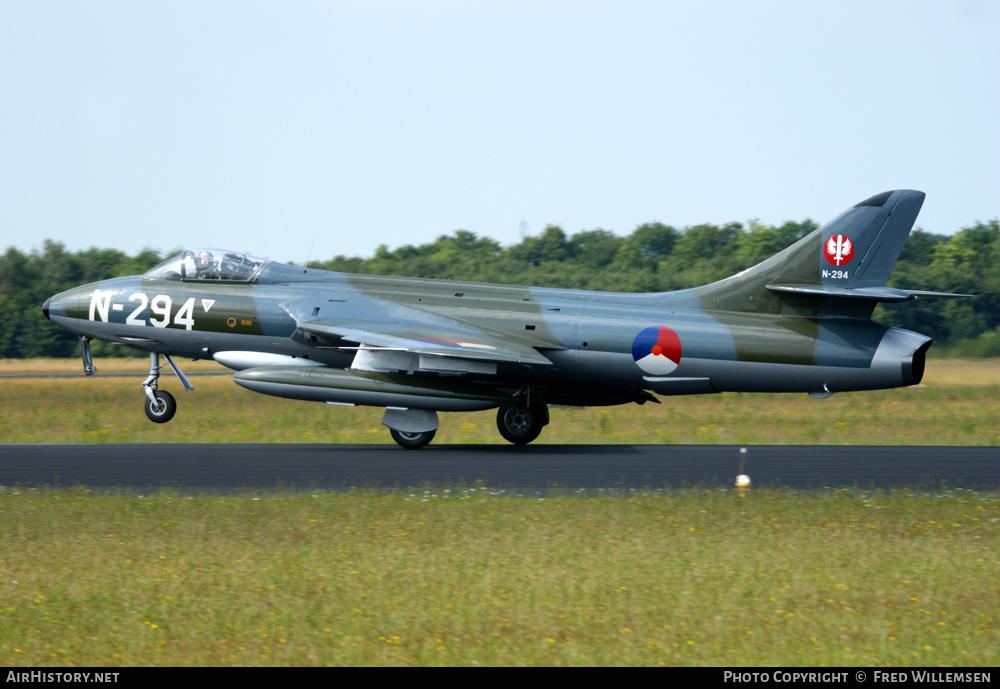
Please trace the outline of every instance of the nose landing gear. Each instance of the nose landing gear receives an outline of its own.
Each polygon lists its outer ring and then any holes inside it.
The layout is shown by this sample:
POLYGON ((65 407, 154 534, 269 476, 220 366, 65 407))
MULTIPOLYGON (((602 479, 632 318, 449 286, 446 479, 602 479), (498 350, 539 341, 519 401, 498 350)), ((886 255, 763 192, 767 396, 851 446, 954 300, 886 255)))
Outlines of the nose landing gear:
MULTIPOLYGON (((156 423, 165 423, 171 420, 176 412, 177 405, 173 395, 166 391, 158 390, 158 381, 160 373, 159 353, 150 353, 150 370, 149 375, 142 385, 146 393, 145 410, 147 418, 156 423)), ((163 356, 186 390, 192 390, 193 387, 187 378, 175 363, 169 354, 163 356)))
POLYGON ((85 375, 93 375, 97 370, 93 363, 90 344, 91 338, 85 335, 81 335, 79 339, 81 348, 81 353, 85 375))
POLYGON ((176 401, 172 394, 166 391, 158 390, 152 392, 152 398, 147 397, 144 407, 147 418, 155 423, 165 423, 172 419, 176 411, 176 401))

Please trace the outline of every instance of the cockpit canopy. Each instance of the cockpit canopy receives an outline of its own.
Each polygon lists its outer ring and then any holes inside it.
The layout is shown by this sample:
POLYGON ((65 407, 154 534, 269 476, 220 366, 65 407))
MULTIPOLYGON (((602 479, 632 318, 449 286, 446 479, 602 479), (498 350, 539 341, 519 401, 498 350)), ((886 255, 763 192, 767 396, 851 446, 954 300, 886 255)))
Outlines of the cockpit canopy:
POLYGON ((196 280, 219 280, 245 282, 251 282, 268 260, 233 251, 213 249, 199 249, 185 251, 172 257, 145 273, 143 277, 151 279, 196 280))

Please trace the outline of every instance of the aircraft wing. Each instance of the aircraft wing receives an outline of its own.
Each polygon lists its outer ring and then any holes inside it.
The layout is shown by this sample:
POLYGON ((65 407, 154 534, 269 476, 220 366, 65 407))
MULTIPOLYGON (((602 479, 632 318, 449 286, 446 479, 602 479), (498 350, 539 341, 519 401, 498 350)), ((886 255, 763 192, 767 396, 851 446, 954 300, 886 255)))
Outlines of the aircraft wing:
POLYGON ((551 361, 536 350, 534 344, 526 340, 513 338, 507 333, 490 331, 457 321, 449 324, 390 321, 371 321, 347 319, 313 319, 298 323, 298 329, 305 333, 358 343, 357 347, 341 345, 335 348, 347 349, 402 351, 410 354, 475 360, 489 362, 551 365, 551 361))

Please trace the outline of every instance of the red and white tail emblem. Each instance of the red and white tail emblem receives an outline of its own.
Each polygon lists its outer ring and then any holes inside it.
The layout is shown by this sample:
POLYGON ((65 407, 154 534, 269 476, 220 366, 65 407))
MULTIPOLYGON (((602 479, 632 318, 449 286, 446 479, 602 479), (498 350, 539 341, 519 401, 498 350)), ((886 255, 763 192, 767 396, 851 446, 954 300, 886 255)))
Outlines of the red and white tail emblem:
POLYGON ((850 261, 854 252, 854 246, 850 239, 841 234, 830 237, 825 246, 824 255, 828 262, 834 265, 839 266, 850 261))

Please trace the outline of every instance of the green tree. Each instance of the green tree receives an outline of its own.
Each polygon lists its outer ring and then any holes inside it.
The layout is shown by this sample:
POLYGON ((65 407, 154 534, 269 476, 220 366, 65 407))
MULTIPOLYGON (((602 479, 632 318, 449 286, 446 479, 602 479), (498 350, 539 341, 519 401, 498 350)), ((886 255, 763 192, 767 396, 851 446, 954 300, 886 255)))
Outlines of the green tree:
POLYGON ((576 263, 589 270, 598 270, 610 265, 615 259, 624 241, 609 231, 601 229, 576 232, 570 239, 570 253, 576 263))
POLYGON ((572 257, 574 248, 561 227, 553 225, 548 225, 539 237, 529 237, 510 249, 509 254, 512 258, 533 265, 551 262, 560 262, 572 257))

